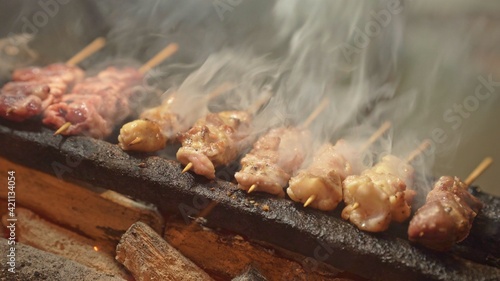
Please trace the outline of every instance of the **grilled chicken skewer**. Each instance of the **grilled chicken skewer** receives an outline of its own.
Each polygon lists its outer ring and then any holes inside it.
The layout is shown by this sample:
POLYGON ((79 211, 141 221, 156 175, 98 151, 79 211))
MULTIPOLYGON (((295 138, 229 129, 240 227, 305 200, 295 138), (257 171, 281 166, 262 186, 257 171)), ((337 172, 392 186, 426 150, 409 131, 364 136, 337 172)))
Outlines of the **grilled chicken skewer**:
POLYGON ((61 101, 48 107, 44 114, 43 123, 51 127, 58 128, 55 134, 72 135, 82 134, 91 136, 97 138, 104 138, 110 134, 115 124, 124 120, 130 113, 132 109, 129 100, 134 95, 133 87, 139 85, 143 78, 144 73, 167 57, 175 52, 178 47, 176 44, 170 44, 154 57, 145 64, 139 69, 128 67, 120 69, 113 67, 109 67, 94 77, 90 77, 79 83, 75 86, 71 94, 65 95, 61 101))
POLYGON ((226 165, 235 160, 238 156, 243 148, 247 146, 250 140, 251 127, 252 117, 264 103, 268 101, 270 96, 268 92, 246 111, 225 111, 217 113, 210 113, 206 116, 197 120, 191 129, 186 132, 181 134, 179 138, 182 144, 176 155, 178 160, 185 165, 183 173, 191 169, 198 175, 202 175, 210 179, 215 179, 215 167, 226 165))
POLYGON ((412 167, 409 163, 417 156, 430 146, 430 141, 424 141, 405 161, 391 154, 383 157, 381 161, 371 168, 366 170, 360 175, 352 175, 347 177, 343 182, 343 195, 346 206, 342 212, 342 218, 348 220, 362 230, 372 232, 381 232, 388 228, 391 221, 402 222, 409 218, 411 211, 411 202, 416 192, 412 188, 414 171, 412 167))
POLYGON ((62 98, 74 84, 82 80, 84 76, 84 71, 77 67, 75 65, 96 52, 105 45, 105 38, 98 38, 70 59, 64 64, 58 63, 52 64, 42 68, 38 67, 31 67, 14 70, 12 77, 12 81, 4 85, 1 90, 0 97, 0 116, 8 120, 20 122, 30 118, 41 114, 49 105, 59 102, 62 98))
POLYGON ((96 77, 88 77, 81 82, 75 85, 71 93, 64 96, 60 102, 50 105, 44 113, 43 123, 48 126, 53 128, 57 128, 55 135, 59 134, 68 135, 87 135, 96 138, 104 138, 111 133, 116 122, 120 122, 126 118, 130 113, 131 109, 129 105, 129 100, 133 93, 132 87, 139 85, 142 80, 143 75, 135 69, 130 67, 119 69, 114 67, 110 67, 100 72, 96 77))
MULTIPOLYGON (((147 152, 153 152, 163 149, 168 141, 175 141, 179 133, 187 131, 192 125, 186 122, 182 121, 182 116, 180 116, 173 110, 175 106, 178 93, 174 93, 164 100, 160 106, 155 107, 148 109, 141 113, 139 119, 130 122, 122 126, 118 137, 119 145, 123 150, 127 150, 147 152)), ((206 96, 207 101, 218 96, 223 93, 233 89, 235 86, 229 83, 224 83, 206 96)))
POLYGON ((467 179, 463 182, 457 177, 443 176, 436 182, 432 191, 427 195, 426 202, 415 214, 410 222, 408 230, 408 236, 410 241, 414 241, 427 247, 439 251, 446 251, 451 249, 453 245, 464 240, 469 234, 474 219, 483 206, 482 202, 467 191, 467 187, 492 163, 492 158, 488 157, 475 169, 467 179))
POLYGON ((365 150, 390 128, 390 122, 385 122, 367 141, 360 150, 350 145, 344 140, 340 140, 334 145, 327 143, 323 144, 316 152, 310 165, 306 168, 302 169, 290 179, 287 193, 293 201, 304 203, 304 207, 308 206, 325 211, 329 211, 335 209, 342 200, 342 182, 347 176, 358 173, 361 165, 357 164, 360 160, 361 153, 365 150))
POLYGON ((292 174, 301 166, 306 156, 307 151, 312 143, 310 132, 306 129, 315 118, 325 109, 329 102, 325 98, 300 127, 283 127, 272 129, 267 133, 259 138, 257 142, 253 145, 253 148, 241 161, 242 168, 235 175, 239 188, 245 190, 249 193, 256 191, 260 191, 284 197, 284 193, 283 189, 287 184, 290 179, 292 174))

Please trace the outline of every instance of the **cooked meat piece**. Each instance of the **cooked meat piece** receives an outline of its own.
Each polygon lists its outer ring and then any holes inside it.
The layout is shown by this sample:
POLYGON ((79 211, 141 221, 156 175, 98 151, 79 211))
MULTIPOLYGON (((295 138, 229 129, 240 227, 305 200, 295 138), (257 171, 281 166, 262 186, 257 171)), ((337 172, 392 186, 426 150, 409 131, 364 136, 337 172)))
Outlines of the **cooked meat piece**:
POLYGON ((307 150, 310 146, 312 142, 310 132, 293 127, 273 129, 263 136, 254 144, 253 148, 241 161, 242 169, 234 175, 240 188, 247 191, 252 185, 256 185, 256 191, 260 191, 281 196, 284 196, 283 188, 286 186, 291 176, 301 165, 305 158, 307 150))
POLYGON ((98 73, 98 76, 87 78, 80 83, 76 84, 71 94, 88 95, 101 95, 105 96, 112 95, 119 95, 128 98, 135 93, 131 88, 141 83, 143 76, 139 71, 134 68, 128 67, 124 68, 108 67, 108 68, 98 73))
POLYGON ((50 89, 46 83, 32 82, 9 82, 1 89, 0 100, 0 116, 8 120, 20 122, 38 114, 44 109, 44 101, 50 102, 54 98, 50 99, 50 89))
POLYGON ((140 116, 141 119, 135 120, 124 125, 120 131, 120 135, 118 136, 119 146, 124 150, 128 150, 148 152, 152 152, 160 150, 166 146, 166 142, 175 139, 179 133, 183 133, 189 128, 179 122, 177 114, 173 113, 172 108, 175 99, 175 95, 171 95, 159 106, 143 111, 140 116), (133 141, 139 139, 140 141, 131 145, 129 144, 133 141))
POLYGON ((63 83, 70 87, 83 79, 85 74, 83 70, 75 66, 69 66, 65 64, 58 63, 52 64, 45 67, 31 67, 19 69, 15 70, 12 75, 12 81, 25 81, 44 80, 48 79, 57 78, 61 79, 63 83))
POLYGON ((137 119, 122 126, 118 140, 119 141, 118 145, 124 150, 129 150, 147 152, 154 152, 163 149, 166 145, 167 140, 157 122, 145 119, 137 119), (134 141, 139 140, 138 143, 134 141))
POLYGON ((194 172, 210 179, 215 179, 215 167, 228 164, 236 159, 241 152, 241 149, 247 144, 250 131, 251 115, 244 111, 227 111, 218 113, 211 113, 196 122, 191 129, 181 135, 180 139, 182 146, 177 153, 177 158, 182 164, 186 165, 192 163, 194 172))
MULTIPOLYGON (((67 92, 68 86, 63 80, 57 77, 52 77, 54 78, 40 79, 29 81, 18 81, 10 82, 6 84, 2 88, 2 92, 11 95, 18 95, 25 96, 29 95, 30 91, 40 87, 47 88, 48 92, 56 101, 60 100, 62 96, 67 92)), ((35 90, 32 94, 36 94, 35 90)), ((45 96, 42 98, 46 98, 45 96)))
POLYGON ((66 135, 72 135, 81 134, 91 136, 95 138, 103 138, 109 135, 116 124, 123 121, 131 112, 131 106, 129 101, 134 92, 133 87, 139 84, 143 75, 133 68, 127 68, 119 69, 114 67, 110 67, 93 77, 87 78, 83 81, 75 85, 72 93, 64 96, 61 102, 53 104, 45 110, 44 115, 43 123, 56 129, 68 122, 72 123, 70 127, 61 134, 66 135))
POLYGON ((43 123, 51 126, 57 129, 67 122, 71 123, 70 127, 61 134, 66 135, 77 135, 79 134, 91 136, 95 138, 103 138, 107 136, 112 132, 114 125, 113 120, 116 120, 117 115, 122 117, 130 112, 126 103, 128 101, 115 95, 105 98, 99 95, 77 95, 71 94, 65 96, 61 102, 51 105, 44 113, 43 123))
POLYGON ((159 127, 162 133, 166 138, 170 140, 177 137, 178 133, 182 133, 188 129, 179 122, 178 117, 172 110, 172 106, 174 105, 175 95, 170 95, 165 101, 164 100, 160 106, 148 109, 141 113, 140 118, 156 122, 159 127))
POLYGON ((376 173, 383 174, 390 174, 394 175, 405 182, 406 186, 405 195, 405 199, 409 205, 412 201, 416 193, 413 189, 414 179, 414 175, 415 173, 413 167, 404 160, 397 157, 393 155, 387 155, 382 158, 380 162, 375 165, 371 170, 376 173))
POLYGON ((343 183, 344 200, 346 205, 341 215, 344 219, 349 220, 361 229, 367 231, 376 232, 380 232, 387 229, 391 221, 402 222, 409 218, 411 214, 411 201, 415 192, 412 190, 408 190, 405 182, 412 182, 413 176, 413 168, 404 161, 392 155, 386 155, 381 161, 371 168, 365 171, 359 176, 350 176, 345 179, 343 183), (369 196, 370 193, 375 199, 372 205, 368 204, 369 196))
POLYGON ((466 184, 462 182, 457 177, 443 176, 436 183, 433 189, 427 196, 426 202, 416 213, 410 222, 408 232, 409 239, 432 249, 440 251, 445 251, 451 249, 453 245, 465 239, 469 233, 474 219, 483 206, 481 201, 468 192, 466 184))
MULTIPOLYGON (((76 95, 88 96, 89 95, 99 95, 105 97, 105 96, 121 94, 120 95, 124 94, 119 92, 126 87, 126 83, 121 81, 103 80, 96 77, 89 77, 81 82, 75 85, 71 93, 71 94, 76 95)), ((131 91, 127 91, 128 94, 131 91)))
POLYGON ((294 176, 290 179, 287 193, 291 199, 297 202, 305 203, 310 196, 315 196, 314 200, 310 205, 311 207, 322 210, 327 211, 335 209, 339 202, 342 201, 342 182, 346 177, 352 173, 352 168, 350 164, 344 156, 342 152, 336 148, 343 148, 344 141, 340 139, 335 146, 329 143, 322 145, 315 154, 311 163, 307 168, 301 170, 294 176))
POLYGON ((380 232, 387 229, 391 221, 391 210, 389 197, 382 189, 378 188, 368 176, 360 175, 362 176, 348 176, 343 182, 343 194, 346 205, 342 212, 342 218, 349 221, 357 226, 361 230, 373 232, 380 232))
POLYGON ((38 115, 42 113, 49 105, 60 101, 62 97, 73 84, 83 78, 84 73, 80 68, 67 66, 63 64, 53 64, 43 68, 33 67, 15 70, 13 74, 13 82, 9 82, 2 87, 0 95, 0 116, 6 119, 19 122, 38 115))
POLYGON ((373 182, 374 186, 380 189, 388 196, 390 204, 391 214, 391 220, 398 222, 402 222, 409 218, 411 214, 411 206, 407 202, 405 198, 406 184, 398 177, 391 174, 385 174, 377 173, 371 169, 362 174, 366 176, 373 182))
POLYGON ((360 174, 363 170, 365 166, 363 163, 363 161, 359 147, 351 144, 344 139, 339 139, 335 144, 335 150, 339 152, 346 160, 349 164, 351 168, 348 174, 345 174, 344 178, 352 174, 360 174))

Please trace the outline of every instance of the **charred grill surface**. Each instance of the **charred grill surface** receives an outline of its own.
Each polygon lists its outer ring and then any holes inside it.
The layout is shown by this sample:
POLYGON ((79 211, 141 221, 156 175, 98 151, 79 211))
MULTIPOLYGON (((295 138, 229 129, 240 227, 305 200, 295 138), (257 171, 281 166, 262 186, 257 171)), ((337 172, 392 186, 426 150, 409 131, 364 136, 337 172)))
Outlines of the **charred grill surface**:
MULTIPOLYGON (((74 136, 65 138, 60 136, 54 137, 51 131, 32 123, 15 124, 8 121, 0 120, 0 156, 33 168, 58 176, 65 180, 86 182, 114 190, 126 195, 155 204, 165 214, 182 216, 187 222, 215 200, 216 205, 206 218, 206 226, 232 231, 252 239, 267 242, 316 259, 367 278, 378 280, 499 280, 500 268, 471 261, 457 255, 460 251, 449 253, 436 253, 421 247, 415 246, 391 231, 379 234, 371 234, 360 231, 354 226, 342 220, 338 213, 326 213, 304 208, 288 199, 280 199, 264 195, 248 195, 238 189, 235 184, 220 180, 210 181, 189 173, 181 174, 181 165, 177 162, 145 154, 126 154, 117 145, 85 137, 74 136), (260 205, 250 204, 249 200, 253 200, 260 205), (270 207, 268 211, 263 209, 264 204, 270 207)), ((479 214, 470 236, 461 247, 480 247, 484 244, 489 246, 490 251, 484 254, 495 260, 498 256, 498 236, 500 211, 498 198, 482 194, 476 194, 485 204, 484 212, 479 214), (494 241, 485 240, 485 236, 490 236, 494 241)), ((310 260, 304 260, 303 265, 311 265, 310 260)))

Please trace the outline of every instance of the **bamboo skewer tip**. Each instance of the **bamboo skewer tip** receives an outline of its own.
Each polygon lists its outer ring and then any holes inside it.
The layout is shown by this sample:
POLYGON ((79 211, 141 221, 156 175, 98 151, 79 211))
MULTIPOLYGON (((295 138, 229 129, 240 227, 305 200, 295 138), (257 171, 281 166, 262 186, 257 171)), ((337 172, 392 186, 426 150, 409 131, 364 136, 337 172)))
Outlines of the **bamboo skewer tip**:
POLYGON ((135 139, 131 141, 128 145, 131 146, 139 143, 142 142, 142 138, 138 137, 135 138, 135 139))
POLYGON ((468 186, 478 178, 493 162, 493 158, 491 157, 486 157, 470 174, 464 182, 467 186, 468 186))
POLYGON ((417 157, 431 146, 431 142, 430 139, 425 139, 419 146, 408 155, 406 162, 409 163, 410 163, 417 158, 417 157))
POLYGON ((320 103, 314 110, 300 126, 300 128, 304 128, 302 129, 309 127, 311 124, 329 104, 329 99, 328 97, 324 97, 320 103))
POLYGON ((229 82, 225 82, 223 83, 217 87, 206 96, 207 101, 208 100, 211 100, 219 96, 224 93, 229 91, 235 88, 237 86, 233 83, 229 82))
POLYGON ((247 193, 251 193, 255 191, 257 189, 257 185, 256 184, 252 184, 248 190, 247 193))
POLYGON ((193 163, 191 162, 189 162, 182 171, 181 173, 184 173, 188 171, 193 167, 193 163))
POLYGON ((363 152, 364 151, 367 149, 388 130, 391 128, 392 124, 390 121, 385 121, 370 137, 362 146, 360 150, 363 152))
POLYGON ((316 197, 315 193, 314 195, 311 195, 306 201, 303 206, 306 207, 310 205, 316 198, 316 197))
POLYGON ((92 42, 72 57, 70 59, 66 61, 66 65, 73 66, 79 63, 96 52, 102 48, 106 45, 106 39, 103 37, 98 37, 92 42))
POLYGON ((257 99, 253 104, 248 107, 247 112, 252 115, 255 115, 260 108, 271 99, 272 95, 272 93, 270 90, 266 89, 262 95, 258 98, 257 99))
POLYGON ((156 66, 175 53, 176 53, 179 47, 177 43, 171 43, 159 52, 152 58, 144 64, 139 68, 139 72, 143 74, 147 72, 156 66))
POLYGON ((55 136, 61 134, 67 130, 72 124, 69 122, 67 122, 65 123, 54 132, 53 136, 55 136))

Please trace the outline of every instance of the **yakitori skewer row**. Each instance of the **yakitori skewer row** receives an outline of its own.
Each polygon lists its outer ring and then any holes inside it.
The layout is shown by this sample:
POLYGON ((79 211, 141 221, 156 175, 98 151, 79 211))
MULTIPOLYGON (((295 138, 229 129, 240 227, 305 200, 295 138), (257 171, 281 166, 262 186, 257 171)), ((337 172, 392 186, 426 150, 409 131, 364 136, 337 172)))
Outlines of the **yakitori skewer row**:
MULTIPOLYGON (((138 119, 123 125, 118 136, 119 146, 124 150, 148 152, 153 152, 165 148, 167 142, 173 142, 178 140, 179 135, 187 131, 193 125, 185 120, 194 118, 186 118, 186 111, 182 112, 176 111, 175 108, 178 100, 182 99, 177 91, 170 95, 158 106, 146 110, 141 113, 138 119)), ((234 88, 235 85, 228 83, 223 83, 206 96, 204 100, 208 101, 234 88)), ((203 111, 190 112, 194 115, 203 111)), ((194 116, 198 118, 203 116, 194 116)))
POLYGON ((104 138, 108 136, 116 125, 122 122, 132 111, 132 107, 131 100, 136 92, 134 91, 134 87, 140 85, 143 79, 143 75, 153 67, 161 62, 166 58, 176 52, 178 48, 177 44, 170 44, 140 68, 126 67, 122 68, 110 67, 100 72, 95 77, 89 77, 78 83, 74 87, 71 93, 64 96, 60 102, 50 105, 44 113, 43 123, 48 126, 57 129, 56 134, 69 135, 87 135, 96 138, 104 138))
POLYGON ((76 65, 102 48, 106 42, 104 38, 98 38, 70 59, 65 63, 56 63, 43 67, 29 67, 15 70, 12 75, 12 81, 4 85, 0 91, 0 117, 13 121, 20 122, 42 114, 46 109, 50 105, 61 101, 62 97, 71 90, 73 86, 84 78, 85 72, 76 65))

